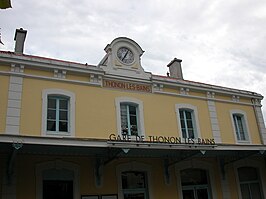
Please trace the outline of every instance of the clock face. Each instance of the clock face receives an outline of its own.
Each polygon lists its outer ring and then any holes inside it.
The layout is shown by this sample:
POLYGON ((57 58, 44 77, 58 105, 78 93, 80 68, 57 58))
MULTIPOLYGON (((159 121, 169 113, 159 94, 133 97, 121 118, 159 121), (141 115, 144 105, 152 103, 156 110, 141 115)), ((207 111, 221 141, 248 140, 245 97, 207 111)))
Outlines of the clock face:
POLYGON ((123 63, 127 64, 131 64, 134 60, 134 56, 133 52, 129 49, 125 47, 120 47, 122 48, 119 48, 117 52, 117 56, 123 63))

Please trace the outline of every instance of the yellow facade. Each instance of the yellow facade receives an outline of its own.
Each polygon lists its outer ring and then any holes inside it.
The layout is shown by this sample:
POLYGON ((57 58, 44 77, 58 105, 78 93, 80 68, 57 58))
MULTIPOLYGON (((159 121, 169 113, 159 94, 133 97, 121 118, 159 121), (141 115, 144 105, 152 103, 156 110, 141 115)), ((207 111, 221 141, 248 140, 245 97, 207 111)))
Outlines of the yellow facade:
MULTIPOLYGON (((0 89, 1 93, 0 108, 0 199, 13 198, 46 199, 52 196, 61 199, 116 199, 159 199, 166 198, 173 199, 190 198, 201 199, 246 198, 253 197, 266 198, 266 184, 264 158, 266 135, 260 101, 264 98, 258 93, 222 87, 184 80, 181 67, 181 60, 175 59, 168 64, 170 73, 167 77, 153 75, 142 68, 140 57, 144 52, 139 45, 130 39, 121 37, 116 39, 105 47, 106 54, 98 66, 93 66, 21 54, 0 52, 0 89), (255 172, 259 177, 254 180, 257 195, 245 195, 244 185, 249 186, 252 193, 251 183, 243 180, 241 176, 246 172, 249 179, 248 173, 255 172)), ((25 30, 17 30, 19 34, 25 34, 25 30)))

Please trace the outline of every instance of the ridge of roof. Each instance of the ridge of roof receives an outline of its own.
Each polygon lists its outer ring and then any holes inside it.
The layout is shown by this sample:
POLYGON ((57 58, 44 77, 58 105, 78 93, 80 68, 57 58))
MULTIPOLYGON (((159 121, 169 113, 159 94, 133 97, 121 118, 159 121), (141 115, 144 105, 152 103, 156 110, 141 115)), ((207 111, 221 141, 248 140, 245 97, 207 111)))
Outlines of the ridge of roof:
POLYGON ((244 89, 239 89, 228 87, 222 86, 211 84, 205 83, 194 81, 182 79, 179 79, 166 76, 160 75, 152 75, 155 77, 164 78, 162 79, 170 80, 172 82, 174 81, 176 83, 182 83, 186 84, 186 83, 191 85, 200 86, 210 87, 214 89, 217 89, 228 90, 243 93, 247 94, 256 95, 262 97, 264 97, 260 94, 252 91, 242 90, 244 89))
MULTIPOLYGON (((188 80, 183 79, 179 79, 167 76, 159 75, 152 74, 153 77, 163 78, 163 79, 167 80, 172 83, 178 83, 189 84, 192 86, 199 86, 210 87, 213 89, 218 89, 230 91, 232 92, 236 92, 244 94, 255 95, 260 97, 264 97, 260 94, 255 92, 244 90, 227 87, 210 84, 199 82, 188 80)), ((0 54, 4 54, 13 55, 19 57, 23 57, 31 59, 39 59, 45 61, 51 61, 68 64, 73 64, 82 67, 90 67, 97 68, 97 66, 95 65, 90 65, 86 63, 85 64, 77 62, 69 61, 62 60, 53 58, 37 56, 36 55, 20 54, 15 53, 10 51, 1 51, 0 49, 0 54)))
POLYGON ((68 61, 59 59, 52 58, 39 56, 26 54, 18 54, 14 52, 8 51, 1 51, 0 49, 0 54, 5 54, 14 55, 20 57, 24 57, 28 58, 39 59, 49 61, 54 61, 63 63, 72 64, 83 66, 87 66, 96 67, 96 65, 90 65, 86 63, 85 64, 77 62, 72 61, 68 61))

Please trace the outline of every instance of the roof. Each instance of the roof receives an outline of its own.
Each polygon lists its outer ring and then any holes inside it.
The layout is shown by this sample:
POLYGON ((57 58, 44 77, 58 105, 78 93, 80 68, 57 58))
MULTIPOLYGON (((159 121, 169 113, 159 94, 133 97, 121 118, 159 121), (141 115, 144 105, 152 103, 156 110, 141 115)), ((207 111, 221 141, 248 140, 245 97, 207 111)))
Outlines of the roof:
POLYGON ((259 97, 262 99, 264 97, 260 94, 255 92, 244 90, 232 88, 210 84, 199 82, 189 80, 179 79, 167 76, 157 75, 153 75, 153 78, 160 81, 165 81, 171 83, 178 83, 182 85, 183 83, 184 87, 188 86, 189 87, 200 87, 209 90, 213 90, 214 92, 217 90, 231 92, 237 93, 240 95, 252 95, 258 97, 259 97))
MULTIPOLYGON (((214 92, 227 92, 231 94, 233 93, 236 95, 244 95, 253 96, 257 98, 263 99, 262 95, 258 93, 249 91, 226 87, 220 86, 204 83, 188 80, 181 79, 177 79, 172 77, 159 75, 152 75, 152 81, 157 81, 161 83, 176 86, 178 85, 190 88, 199 89, 199 88, 203 90, 214 92)), ((38 62, 44 64, 51 64, 61 66, 66 68, 67 66, 70 70, 72 68, 85 69, 89 69, 103 73, 102 69, 95 65, 90 65, 86 63, 81 63, 63 60, 57 59, 38 56, 33 55, 21 54, 17 54, 13 52, 7 51, 0 51, 0 57, 0 61, 4 61, 1 58, 7 58, 4 60, 12 62, 19 63, 23 60, 23 61, 27 61, 38 62), (17 60, 16 62, 13 60, 17 60)), ((182 60, 177 60, 180 61, 182 60)))

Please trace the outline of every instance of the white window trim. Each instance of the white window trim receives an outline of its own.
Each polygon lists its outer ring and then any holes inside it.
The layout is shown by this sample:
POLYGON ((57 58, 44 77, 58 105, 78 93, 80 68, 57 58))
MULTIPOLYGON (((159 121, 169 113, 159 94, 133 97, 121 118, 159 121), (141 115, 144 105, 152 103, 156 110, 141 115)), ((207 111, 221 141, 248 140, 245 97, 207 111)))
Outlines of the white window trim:
POLYGON ((138 124, 139 136, 145 136, 144 119, 144 117, 143 112, 144 114, 143 107, 143 102, 137 99, 128 97, 119 97, 115 99, 116 112, 117 122, 117 134, 121 136, 122 136, 121 131, 121 123, 120 108, 120 104, 123 103, 132 103, 138 105, 138 124))
POLYGON ((200 138, 201 136, 201 134, 199 125, 198 112, 197 107, 190 104, 176 104, 175 106, 177 121, 179 133, 179 135, 182 139, 183 138, 182 133, 180 118, 179 111, 181 109, 185 109, 192 110, 193 112, 194 119, 194 123, 192 124, 196 125, 194 127, 196 131, 194 136, 196 137, 194 138, 200 138))
POLYGON ((192 168, 199 169, 203 169, 207 171, 208 171, 209 179, 209 181, 211 189, 212 199, 217 199, 216 183, 215 174, 213 167, 213 164, 204 161, 190 160, 188 161, 184 161, 180 163, 177 163, 175 166, 176 177, 178 194, 178 198, 183 198, 182 190, 181 177, 180 172, 185 169, 192 168))
POLYGON ((246 112, 242 111, 243 110, 234 109, 232 110, 230 110, 230 114, 232 126, 234 134, 235 142, 239 144, 244 144, 251 143, 250 135, 249 130, 247 116, 246 112), (243 116, 244 121, 242 122, 244 122, 243 126, 244 124, 244 128, 246 139, 247 140, 239 140, 238 141, 237 136, 235 128, 234 120, 233 116, 234 114, 238 114, 243 116))
POLYGON ((153 193, 152 188, 153 187, 152 184, 153 180, 151 178, 151 166, 147 164, 137 162, 133 161, 135 162, 132 162, 121 164, 117 166, 116 171, 118 186, 118 198, 120 199, 124 199, 122 185, 122 180, 121 178, 122 172, 129 171, 135 171, 146 172, 147 176, 148 186, 148 191, 149 197, 150 199, 154 198, 152 194, 153 193))
POLYGON ((36 199, 42 199, 43 197, 43 173, 45 170, 54 169, 66 169, 72 171, 73 171, 74 175, 72 181, 73 179, 73 198, 75 199, 79 199, 80 197, 80 179, 79 166, 73 163, 59 160, 55 160, 55 161, 44 162, 36 165, 36 199))
POLYGON ((42 136, 65 136, 74 137, 75 135, 75 94, 69 91, 64 90, 60 89, 44 89, 42 92, 42 136), (50 95, 60 95, 64 96, 69 97, 69 111, 70 115, 69 120, 69 132, 55 132, 47 131, 47 106, 48 96, 50 95))
POLYGON ((240 185, 238 172, 238 168, 243 167, 252 167, 257 169, 259 173, 259 179, 261 186, 262 195, 265 199, 266 197, 266 191, 265 193, 266 187, 266 181, 264 177, 260 177, 266 175, 265 168, 265 162, 263 161, 258 161, 250 158, 248 162, 247 159, 242 159, 244 160, 240 160, 234 163, 234 171, 237 184, 237 187, 238 191, 239 199, 242 199, 241 190, 240 185))

